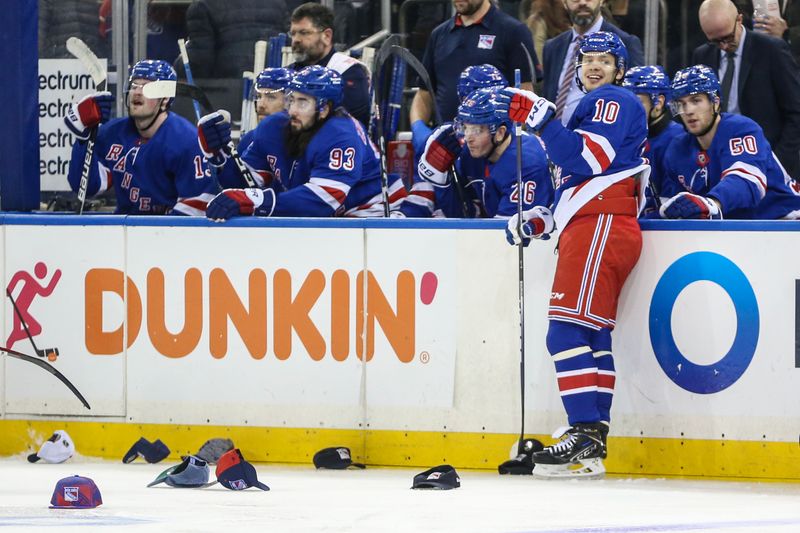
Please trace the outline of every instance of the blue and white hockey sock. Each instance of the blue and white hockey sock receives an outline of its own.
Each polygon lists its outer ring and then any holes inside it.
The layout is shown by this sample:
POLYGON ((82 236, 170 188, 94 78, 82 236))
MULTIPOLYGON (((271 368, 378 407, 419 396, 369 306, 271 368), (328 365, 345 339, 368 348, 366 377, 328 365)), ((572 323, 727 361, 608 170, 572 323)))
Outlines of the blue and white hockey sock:
POLYGON ((598 371, 598 382, 597 380, 598 392, 597 405, 601 421, 610 423, 610 414, 613 398, 615 382, 615 369, 613 357, 611 349, 611 329, 604 328, 593 333, 591 344, 595 361, 598 371))

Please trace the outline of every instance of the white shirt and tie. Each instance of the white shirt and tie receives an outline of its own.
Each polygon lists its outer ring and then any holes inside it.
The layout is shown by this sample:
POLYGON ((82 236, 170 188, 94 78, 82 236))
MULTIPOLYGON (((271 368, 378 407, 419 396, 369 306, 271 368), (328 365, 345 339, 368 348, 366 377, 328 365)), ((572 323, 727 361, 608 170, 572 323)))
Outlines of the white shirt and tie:
MULTIPOLYGON (((741 67, 742 55, 747 34, 747 30, 742 26, 742 34, 737 49, 733 52, 735 53, 734 62, 734 70, 727 102, 727 112, 730 113, 740 114, 740 110, 738 104, 738 95, 739 75, 741 71, 741 67)), ((720 66, 718 72, 718 78, 721 84, 724 80, 728 65, 726 51, 720 50, 720 66)))
MULTIPOLYGON (((574 62, 578 48, 580 35, 572 28, 572 39, 566 55, 559 79, 559 88, 565 83, 565 76, 572 76, 570 88, 567 94, 563 112, 561 118, 563 125, 567 124, 584 93, 579 89, 574 78, 575 68, 569 64, 574 62)), ((583 35, 584 37, 600 31, 603 21, 603 17, 599 15, 597 19, 594 23, 583 35)))

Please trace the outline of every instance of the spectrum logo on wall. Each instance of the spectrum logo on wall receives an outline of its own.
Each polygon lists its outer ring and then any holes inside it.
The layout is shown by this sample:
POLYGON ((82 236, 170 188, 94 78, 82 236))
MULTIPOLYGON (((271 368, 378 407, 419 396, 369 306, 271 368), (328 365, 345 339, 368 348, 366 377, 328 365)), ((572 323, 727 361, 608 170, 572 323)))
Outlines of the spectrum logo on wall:
POLYGON ((167 358, 181 358, 204 348, 201 344, 203 333, 207 330, 208 352, 216 359, 224 358, 229 352, 229 335, 238 334, 252 359, 262 359, 269 353, 280 360, 288 359, 299 350, 292 338, 299 339, 303 350, 312 360, 319 361, 327 356, 342 362, 352 355, 368 361, 374 357, 377 325, 399 361, 409 363, 415 359, 419 309, 429 306, 437 307, 440 280, 433 271, 418 275, 408 270, 400 270, 394 277, 391 290, 386 290, 371 271, 352 273, 340 269, 328 274, 315 268, 301 278, 285 269, 277 269, 271 277, 260 268, 249 271, 246 289, 237 289, 225 271, 219 268, 211 270, 206 277, 199 269, 189 268, 183 275, 183 301, 169 295, 174 290, 166 290, 165 273, 161 268, 150 268, 142 285, 129 278, 119 269, 96 268, 87 271, 84 282, 85 302, 85 347, 93 355, 117 355, 124 351, 124 324, 112 329, 104 321, 104 307, 116 298, 122 303, 127 289, 127 348, 145 334, 156 351, 167 358), (170 331, 168 315, 176 313, 184 319, 179 331, 170 331), (395 294, 391 301, 387 294, 395 294))

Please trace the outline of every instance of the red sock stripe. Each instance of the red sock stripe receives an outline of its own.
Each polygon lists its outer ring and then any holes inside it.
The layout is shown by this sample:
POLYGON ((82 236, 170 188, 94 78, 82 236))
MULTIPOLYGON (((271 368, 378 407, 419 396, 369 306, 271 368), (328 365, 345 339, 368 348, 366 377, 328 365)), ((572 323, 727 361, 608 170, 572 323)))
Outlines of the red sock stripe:
POLYGON ((598 386, 598 375, 594 372, 589 373, 562 377, 558 377, 558 386, 560 391, 562 392, 585 387, 598 386))
POLYGON ((600 387, 613 390, 615 385, 615 375, 598 374, 597 379, 597 383, 598 387, 600 387))

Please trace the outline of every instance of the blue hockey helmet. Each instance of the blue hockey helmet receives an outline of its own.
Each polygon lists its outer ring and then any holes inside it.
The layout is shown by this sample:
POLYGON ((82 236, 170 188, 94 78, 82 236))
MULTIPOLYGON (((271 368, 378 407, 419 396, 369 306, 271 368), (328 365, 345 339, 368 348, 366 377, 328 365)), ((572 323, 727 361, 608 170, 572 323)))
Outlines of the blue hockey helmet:
POLYGON ((671 89, 670 79, 666 74, 662 66, 655 65, 633 67, 625 73, 622 86, 635 94, 646 94, 650 96, 654 106, 657 102, 659 95, 664 95, 667 101, 669 100, 671 89))
POLYGON ((588 54, 597 54, 608 53, 614 56, 616 60, 616 65, 618 69, 625 70, 628 62, 628 55, 626 47, 617 34, 611 32, 599 31, 582 38, 576 59, 577 64, 581 64, 582 56, 588 54))
POLYGON ((672 98, 675 99, 689 95, 702 93, 706 94, 713 100, 719 97, 720 87, 716 73, 709 67, 705 65, 695 65, 679 70, 675 75, 672 82, 671 89, 672 98))
POLYGON ((312 65, 304 68, 295 74, 292 78, 287 87, 287 93, 296 92, 312 96, 316 99, 318 112, 322 110, 329 101, 334 109, 340 106, 343 98, 342 91, 342 81, 339 73, 331 69, 317 65, 312 65))
POLYGON ((259 73, 256 79, 256 90, 282 90, 287 87, 292 78, 292 71, 286 68, 276 67, 272 67, 270 68, 266 68, 259 73))
POLYGON ((475 90, 459 105, 456 121, 457 130, 462 130, 463 126, 467 124, 482 125, 488 126, 490 134, 494 135, 501 125, 505 125, 510 132, 511 123, 507 115, 499 110, 496 98, 497 94, 501 87, 490 87, 475 90))
MULTIPOLYGON (((162 80, 167 81, 177 81, 177 75, 173 67, 168 62, 161 60, 141 60, 131 68, 128 83, 129 88, 132 81, 136 79, 144 79, 152 81, 162 80)), ((169 106, 175 99, 170 97, 167 101, 169 106)))
POLYGON ((495 67, 489 64, 482 64, 468 67, 461 72, 457 86, 457 92, 459 100, 463 102, 472 92, 480 88, 497 87, 507 87, 508 83, 502 73, 495 67))

